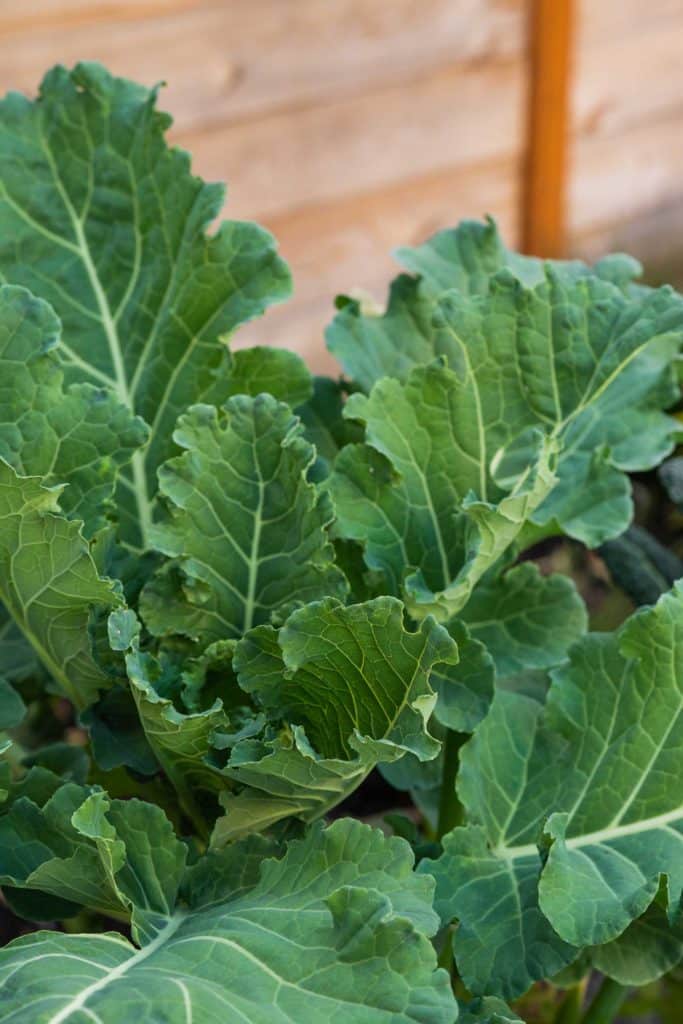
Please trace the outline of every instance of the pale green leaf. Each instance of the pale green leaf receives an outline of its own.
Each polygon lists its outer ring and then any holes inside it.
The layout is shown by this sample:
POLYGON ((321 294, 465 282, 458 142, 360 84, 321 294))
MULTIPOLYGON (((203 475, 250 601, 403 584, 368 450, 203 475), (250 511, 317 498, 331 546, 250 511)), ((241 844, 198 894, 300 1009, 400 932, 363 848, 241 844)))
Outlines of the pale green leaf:
POLYGON ((571 644, 580 638, 587 626, 586 609, 571 579, 560 575, 542 576, 534 563, 527 562, 509 569, 502 574, 483 578, 459 616, 467 626, 472 637, 482 642, 493 659, 498 679, 528 670, 549 669, 563 661, 571 644))
POLYGON ((328 497, 307 481, 306 474, 315 457, 314 448, 301 436, 301 425, 288 406, 263 393, 255 398, 235 396, 219 411, 210 406, 197 406, 181 417, 173 437, 186 453, 163 464, 159 474, 160 491, 168 503, 169 515, 152 530, 155 546, 176 560, 174 568, 166 568, 157 585, 153 582, 144 595, 142 613, 148 627, 155 633, 182 633, 203 642, 238 637, 253 626, 266 622, 283 605, 314 600, 330 593, 343 596, 346 586, 342 573, 332 564, 333 552, 325 531, 333 516, 328 497), (182 577, 174 602, 171 576, 174 570, 182 577))
POLYGON ((635 613, 615 634, 589 636, 574 649, 568 666, 555 670, 548 701, 550 721, 573 747, 572 773, 564 772, 562 803, 548 822, 547 833, 554 838, 540 884, 540 905, 559 934, 578 944, 600 944, 615 938, 650 905, 657 891, 660 876, 666 876, 670 914, 678 915, 683 887, 683 762, 680 755, 683 742, 683 586, 679 583, 652 608, 635 613))
POLYGON ((546 707, 522 693, 499 691, 486 718, 462 750, 458 790, 472 824, 455 830, 444 839, 444 855, 425 867, 437 876, 437 904, 445 920, 455 915, 460 921, 454 948, 465 981, 474 991, 518 995, 534 980, 551 975, 572 957, 572 947, 601 945, 617 938, 650 906, 664 876, 670 917, 675 924, 682 894, 683 786, 680 752, 683 725, 680 656, 683 621, 683 591, 679 584, 653 607, 634 614, 615 634, 589 634, 572 647, 568 663, 553 670, 546 707), (538 852, 550 843, 546 858, 538 852))
POLYGON ((44 487, 36 477, 20 477, 0 458, 0 598, 54 679, 75 704, 82 707, 96 697, 98 689, 108 687, 110 681, 93 659, 88 631, 90 610, 93 605, 112 607, 119 602, 112 583, 99 577, 78 523, 69 521, 59 513, 59 489, 44 487))
POLYGON ((296 610, 278 632, 271 627, 258 627, 237 644, 235 664, 240 684, 276 722, 282 717, 289 727, 274 735, 242 740, 234 746, 223 772, 246 789, 222 799, 228 815, 217 823, 214 843, 253 828, 258 815, 263 815, 261 827, 289 814, 309 820, 319 817, 355 789, 376 763, 390 762, 412 752, 421 762, 435 757, 440 747, 426 729, 436 698, 428 682, 434 666, 457 661, 457 648, 444 629, 426 619, 416 633, 404 628, 402 604, 389 597, 346 607, 331 599, 296 610))
POLYGON ((430 612, 442 621, 451 618, 464 606, 478 580, 515 540, 530 515, 556 483, 551 466, 555 447, 538 436, 529 439, 530 455, 517 466, 502 458, 500 448, 488 447, 486 423, 478 406, 478 384, 470 374, 463 378, 438 362, 413 371, 405 384, 387 378, 377 383, 369 397, 354 394, 347 403, 346 414, 365 423, 366 445, 349 445, 341 451, 329 484, 337 513, 336 533, 364 544, 367 567, 384 572, 390 593, 403 595, 411 613, 418 618, 430 612))
POLYGON ((139 544, 150 526, 158 466, 172 451, 171 431, 179 413, 214 389, 217 375, 229 369, 224 342, 237 327, 289 293, 289 277, 268 233, 248 223, 226 222, 210 236, 206 230, 220 212, 224 189, 191 176, 188 154, 167 147, 164 136, 171 119, 155 110, 156 92, 114 77, 97 64, 80 64, 71 71, 59 66, 46 75, 36 102, 11 92, 0 105, 0 275, 12 283, 24 285, 50 302, 65 326, 59 350, 69 380, 112 389, 123 406, 142 416, 153 429, 149 448, 134 455, 131 474, 119 495, 125 534, 139 544))
POLYGON ((22 476, 41 476, 46 485, 67 484, 60 500, 62 511, 71 518, 83 520, 88 537, 104 525, 104 509, 111 497, 118 471, 146 441, 147 430, 143 422, 118 401, 113 392, 84 382, 63 387, 63 371, 55 355, 60 336, 60 323, 51 308, 22 288, 0 285, 0 455, 22 476))
POLYGON ((0 1021, 29 1010, 35 1024, 93 1017, 105 1024, 119 1024, 122 1018, 165 1014, 173 1024, 229 1019, 250 1024, 316 1024, 322 1020, 350 1024, 453 1024, 458 1014, 446 972, 436 970, 435 953, 420 927, 430 934, 435 925, 429 906, 432 885, 411 873, 412 858, 408 845, 353 821, 339 821, 325 831, 314 829, 305 840, 291 844, 282 859, 263 862, 259 879, 239 865, 245 858, 253 864, 254 845, 231 847, 205 867, 201 862, 189 871, 183 897, 162 928, 139 949, 114 934, 81 936, 40 933, 13 942, 0 953, 0 980, 5 996, 0 1007, 0 1021))
MULTIPOLYGON (((593 546, 626 528, 633 512, 626 472, 652 468, 671 450, 680 426, 661 412, 675 402, 678 392, 672 366, 683 332, 683 302, 669 289, 622 289, 624 265, 618 257, 591 272, 583 264, 543 264, 505 252, 496 237, 476 225, 465 225, 456 241, 444 234, 444 246, 456 269, 454 285, 444 294, 444 274, 434 273, 437 284, 429 291, 429 276, 421 282, 399 279, 396 298, 383 318, 364 316, 353 305, 344 307, 332 332, 332 348, 347 372, 368 390, 386 375, 406 382, 415 366, 443 356, 462 381, 459 436, 464 459, 482 466, 484 475, 497 451, 514 443, 522 456, 532 426, 559 438, 562 448, 558 470, 559 484, 530 516, 542 529, 563 531, 593 546), (473 240, 474 259, 460 257, 473 240), (498 261, 503 269, 489 273, 498 261)), ((477 484, 476 494, 485 499, 483 480, 477 484)), ((436 254, 428 242, 429 256, 427 265, 436 254)))

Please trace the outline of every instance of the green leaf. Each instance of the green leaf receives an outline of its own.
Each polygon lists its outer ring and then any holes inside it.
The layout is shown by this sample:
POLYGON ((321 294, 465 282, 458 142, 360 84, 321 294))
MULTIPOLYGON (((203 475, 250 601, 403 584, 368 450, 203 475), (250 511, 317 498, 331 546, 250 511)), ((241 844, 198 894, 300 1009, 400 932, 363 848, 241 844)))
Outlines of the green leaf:
POLYGON ((455 918, 460 922, 453 941, 457 967, 468 989, 476 994, 491 994, 510 1000, 524 993, 536 980, 553 976, 576 957, 579 951, 558 936, 538 907, 538 881, 542 861, 535 843, 541 832, 546 814, 560 798, 563 768, 557 767, 558 749, 538 736, 538 722, 543 706, 526 696, 498 690, 488 715, 461 750, 458 792, 471 824, 455 829, 443 839, 443 853, 438 860, 421 862, 419 869, 433 874, 437 883, 435 906, 445 923, 455 918))
MULTIPOLYGON (((330 346, 363 388, 379 387, 383 375, 407 381, 416 364, 427 364, 437 357, 443 357, 462 382, 458 436, 467 459, 485 473, 498 450, 515 444, 521 461, 533 426, 560 439, 559 484, 531 514, 532 521, 546 530, 563 531, 592 546, 624 531, 632 515, 630 488, 624 473, 653 468, 671 449, 681 426, 661 412, 675 403, 678 393, 673 366, 683 330, 683 302, 670 289, 623 291, 622 265, 616 257, 593 274, 582 264, 544 264, 510 256, 511 264, 489 275, 500 254, 500 243, 495 239, 483 247, 489 255, 469 269, 456 262, 456 289, 443 293, 442 281, 430 291, 428 282, 402 281, 385 318, 365 317, 352 305, 343 308, 330 346)), ((484 499, 483 477, 475 492, 484 499)))
POLYGON ((546 708, 521 693, 498 691, 488 716, 462 750, 458 791, 472 824, 445 837, 443 857, 424 867, 437 877, 437 906, 445 921, 457 916, 456 956, 465 981, 473 991, 516 996, 537 978, 550 976, 572 957, 573 947, 603 945, 620 936, 653 902, 662 876, 666 879, 670 917, 674 922, 679 912, 683 880, 680 851, 683 840, 682 770, 679 754, 683 725, 680 661, 683 593, 680 583, 654 607, 637 612, 615 634, 589 634, 572 647, 568 663, 553 670, 546 708), (551 845, 542 859, 539 849, 551 845))
POLYGON ((151 524, 157 466, 172 453, 171 431, 180 412, 212 391, 217 375, 229 369, 224 341, 237 327, 289 293, 289 276, 268 233, 248 223, 227 222, 209 236, 205 231, 220 212, 224 189, 191 176, 187 153, 167 147, 164 136, 171 119, 155 110, 156 92, 114 77, 97 64, 80 64, 71 71, 59 66, 46 75, 36 102, 11 92, 0 105, 0 275, 13 283, 24 285, 49 301, 65 326, 59 350, 68 380, 112 389, 121 404, 144 418, 153 429, 149 447, 133 456, 132 471, 119 495, 126 537, 139 545, 151 524))
POLYGON ((683 767, 679 753, 683 735, 683 672, 680 661, 683 620, 683 586, 679 583, 652 608, 635 613, 615 634, 588 637, 574 648, 568 666, 555 670, 548 703, 550 721, 574 748, 572 774, 564 773, 562 803, 547 823, 546 833, 554 839, 540 884, 540 906, 559 934, 575 944, 597 945, 615 938, 652 903, 661 875, 667 878, 670 915, 676 917, 683 891, 683 767))
POLYGON ((135 649, 126 656, 127 671, 140 722, 149 747, 178 793, 181 805, 201 835, 206 835, 204 808, 206 795, 220 792, 226 784, 219 773, 206 762, 215 730, 227 728, 229 723, 221 702, 218 698, 208 709, 189 714, 177 707, 168 690, 168 675, 176 683, 174 666, 165 664, 165 660, 135 649))
POLYGON ((309 371, 300 356, 285 349, 256 346, 232 353, 226 380, 216 383, 217 402, 230 396, 241 394, 255 397, 262 393, 268 393, 281 402, 285 402, 293 409, 310 400, 313 393, 313 382, 309 371))
POLYGON ((683 505, 683 457, 676 457, 669 460, 660 467, 659 474, 661 480, 672 502, 680 509, 683 505))
POLYGON ((21 684, 40 672, 40 664, 33 648, 7 610, 0 602, 0 672, 7 681, 21 684))
POLYGON ((570 645, 580 638, 587 626, 586 609, 571 579, 560 575, 542 576, 536 565, 528 561, 499 574, 483 579, 460 614, 471 635, 483 644, 493 659, 498 679, 524 671, 551 668, 563 661, 570 645))
POLYGON ((132 914, 135 937, 149 939, 173 909, 186 857, 186 847, 174 837, 170 824, 160 808, 135 799, 110 801, 104 792, 67 782, 58 788, 42 805, 20 794, 0 817, 0 882, 18 888, 35 890, 107 913, 132 914))
POLYGON ((649 984, 665 975, 683 960, 683 929, 679 923, 672 927, 665 911, 656 900, 641 918, 632 923, 619 937, 593 951, 591 958, 595 967, 603 973, 623 985, 640 987, 649 984))
POLYGON ((633 525, 621 536, 601 546, 599 552, 607 567, 614 583, 630 597, 636 605, 652 604, 683 575, 683 561, 643 528, 633 525))
POLYGON ((327 478, 338 451, 346 444, 362 440, 362 429, 343 417, 345 391, 340 383, 329 378, 317 376, 313 382, 313 393, 309 400, 295 410, 304 425, 306 438, 316 446, 316 461, 309 471, 309 477, 317 481, 327 478))
MULTIPOLYGON (((429 363, 437 353, 433 322, 434 301, 444 293, 454 289, 465 296, 488 296, 494 275, 505 269, 527 287, 532 288, 543 280, 545 261, 512 252, 505 247, 491 219, 484 223, 463 220, 456 228, 439 232, 422 245, 414 248, 400 248, 395 252, 399 261, 420 278, 401 275, 392 282, 386 311, 378 316, 363 309, 359 302, 346 301, 326 333, 328 348, 339 360, 347 374, 367 392, 381 377, 388 376, 404 380, 415 365, 429 363)), ((569 282, 592 273, 621 287, 627 287, 642 271, 640 264, 629 256, 619 254, 603 258, 593 269, 578 261, 552 261, 552 266, 569 282)))
POLYGON ((253 845, 231 847, 205 866, 200 863, 188 873, 185 900, 155 935, 139 950, 119 935, 63 935, 42 932, 17 940, 0 952, 0 984, 5 992, 0 1021, 28 1008, 37 1024, 58 1014, 63 1021, 77 1014, 96 1017, 104 1024, 118 1024, 122 1014, 146 1017, 168 1013, 170 1006, 177 1006, 177 1020, 235 1019, 250 1024, 293 1021, 303 1024, 335 1019, 355 1024, 453 1024, 458 1014, 446 971, 435 971, 436 958, 428 939, 416 927, 433 933, 435 924, 429 907, 431 885, 411 874, 412 858, 408 845, 353 821, 339 821, 325 831, 314 829, 304 841, 291 843, 283 859, 264 861, 258 882, 237 866, 253 856, 253 845), (206 888, 205 878, 224 879, 224 890, 215 882, 206 888))
POLYGON ((426 729, 436 698, 428 682, 434 665, 457 661, 457 648, 444 629, 427 619, 414 634, 404 628, 402 604, 387 597, 346 607, 331 599, 296 610, 278 632, 271 627, 258 627, 237 644, 235 663, 240 685, 259 702, 274 722, 283 717, 288 727, 274 735, 237 742, 223 772, 245 788, 237 795, 224 794, 225 818, 218 821, 213 842, 218 843, 243 832, 290 815, 310 820, 319 817, 355 789, 377 762, 390 762, 412 752, 421 762, 435 757, 440 747, 426 729))
POLYGON ((68 484, 61 497, 61 509, 70 518, 84 520, 86 536, 90 536, 105 524, 104 511, 111 497, 118 471, 146 441, 148 432, 143 421, 118 401, 113 393, 88 383, 73 384, 63 388, 63 371, 55 354, 59 342, 61 325, 51 308, 24 289, 5 285, 0 287, 0 455, 22 476, 41 476, 45 485, 68 484))
POLYGON ((7 680, 0 677, 0 731, 2 731, 16 727, 22 720, 26 712, 26 708, 20 696, 7 680))
POLYGON ((488 297, 471 299, 451 292, 440 300, 435 316, 436 348, 459 373, 472 372, 478 386, 471 399, 472 415, 479 395, 487 451, 491 453, 514 442, 524 448, 524 431, 536 426, 561 440, 557 486, 530 518, 542 527, 556 520, 564 531, 592 546, 624 530, 631 516, 631 504, 624 472, 652 468, 671 450, 678 423, 660 412, 677 399, 672 362, 680 345, 683 327, 683 302, 667 287, 632 298, 610 283, 589 275, 571 281, 548 265, 542 281, 529 290, 505 270, 493 279, 488 297), (508 373, 511 359, 518 372, 508 373))
POLYGON ((417 618, 429 613, 445 621, 461 610, 478 580, 514 541, 535 507, 545 498, 556 481, 550 466, 555 448, 538 437, 530 440, 529 456, 517 468, 493 449, 487 449, 483 421, 477 428, 477 386, 437 362, 414 370, 405 384, 385 378, 374 387, 369 397, 354 394, 347 403, 346 414, 365 423, 367 445, 349 445, 341 451, 329 484, 337 513, 337 534, 364 543, 367 567, 384 572, 390 593, 403 594, 411 614, 417 618), (491 459, 499 475, 492 473, 491 459))
MULTIPOLYGON (((456 228, 439 231, 425 243, 414 248, 402 247, 396 251, 397 260, 409 270, 421 276, 425 291, 435 295, 454 288, 464 294, 484 295, 488 293, 491 277, 498 271, 507 267, 522 283, 532 286, 542 279, 544 267, 547 261, 513 252, 506 247, 499 236, 496 224, 490 217, 484 222, 463 220, 456 228)), ((584 276, 592 273, 615 284, 626 286, 643 273, 639 262, 626 254, 614 254, 601 259, 592 269, 580 261, 552 261, 553 266, 568 278, 584 276)))
POLYGON ((196 406, 180 418, 174 437, 186 453, 163 464, 159 474, 160 490, 169 505, 169 516, 152 530, 154 543, 163 553, 176 559, 177 570, 182 574, 182 589, 173 600, 167 567, 161 579, 163 590, 157 591, 154 583, 147 589, 141 610, 147 626, 156 634, 179 632, 204 642, 240 636, 253 626, 266 622, 283 605, 314 600, 332 592, 342 597, 347 586, 341 572, 332 564, 333 552, 325 531, 333 516, 329 501, 305 476, 315 456, 314 449, 301 435, 301 426, 289 407, 265 394, 252 398, 240 395, 229 400, 220 412, 210 406, 196 406))
POLYGON ((522 1019, 500 1000, 494 997, 476 998, 468 1004, 460 1004, 460 1013, 458 1019, 458 1024, 523 1024, 522 1019))
POLYGON ((93 605, 112 607, 119 602, 112 583, 99 577, 78 523, 69 521, 60 514, 58 503, 60 489, 43 487, 39 478, 19 476, 0 458, 0 598, 56 682, 75 704, 81 707, 93 700, 99 689, 108 687, 111 682, 93 660, 88 632, 89 611, 93 605))

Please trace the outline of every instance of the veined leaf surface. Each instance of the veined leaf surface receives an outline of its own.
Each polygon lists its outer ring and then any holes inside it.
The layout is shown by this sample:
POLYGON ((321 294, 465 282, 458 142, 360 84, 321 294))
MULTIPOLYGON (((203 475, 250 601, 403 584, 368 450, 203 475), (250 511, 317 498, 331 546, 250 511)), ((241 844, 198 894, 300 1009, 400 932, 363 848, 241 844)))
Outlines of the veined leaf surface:
POLYGON ((64 334, 59 350, 69 380, 112 389, 123 406, 143 417, 152 429, 150 445, 133 457, 132 472, 121 491, 120 503, 129 513, 124 525, 128 539, 141 543, 149 531, 158 464, 172 452, 172 429, 179 413, 207 395, 227 366, 226 347, 220 340, 289 292, 289 276, 270 235, 250 223, 226 222, 210 237, 205 230, 220 211, 224 190, 191 176, 187 154, 167 147, 163 137, 171 118, 155 110, 156 92, 110 75, 98 64, 80 64, 70 72, 59 66, 46 75, 36 102, 11 92, 0 105, 0 276, 11 283, 23 284, 49 301, 62 319, 64 334))
MULTIPOLYGON (((559 484, 529 517, 543 529, 556 528, 593 546, 624 531, 633 513, 626 471, 651 469, 671 450, 680 426, 662 412, 675 402, 678 394, 672 364, 683 335, 683 301, 669 288, 624 290, 620 257, 604 262, 595 274, 581 264, 542 264, 509 254, 495 274, 485 272, 499 260, 490 255, 459 268, 450 291, 444 293, 441 282, 430 290, 425 283, 399 278, 393 303, 383 318, 363 316, 357 307, 345 306, 331 332, 332 346, 348 373, 368 391, 385 375, 406 381, 414 367, 442 356, 462 381, 461 418, 470 428, 460 434, 463 456, 481 464, 485 473, 496 452, 515 443, 521 460, 527 433, 532 426, 560 439, 559 484)), ((481 481, 476 493, 485 498, 481 481)))
MULTIPOLYGON (((434 931, 436 921, 430 907, 431 883, 411 873, 412 857, 407 844, 349 820, 338 822, 325 831, 314 829, 306 839, 291 844, 281 860, 258 861, 268 850, 263 840, 252 840, 204 858, 186 873, 178 902, 138 949, 119 935, 64 935, 42 932, 16 941, 0 952, 0 1020, 11 1020, 19 1010, 32 1013, 32 1024, 76 1024, 81 1018, 116 1024, 125 1016, 162 1013, 174 1024, 227 1019, 254 1024, 317 1024, 321 1020, 360 1024, 453 1024, 458 1012, 445 971, 436 971, 436 957, 426 935, 434 931)), ((92 826, 92 845, 101 850, 113 830, 105 812, 92 826)), ((114 875, 127 873, 128 846, 114 875)))
POLYGON ((340 452, 329 484, 337 513, 336 532, 364 545, 367 567, 383 572, 391 593, 403 595, 411 613, 418 618, 429 613, 444 621, 452 617, 465 604, 475 584, 514 542, 530 515, 557 481, 551 469, 555 448, 538 435, 529 439, 529 453, 503 486, 495 474, 497 449, 489 447, 483 411, 477 407, 477 386, 471 377, 464 379, 439 362, 413 370, 405 385, 389 378, 379 382, 368 397, 354 394, 346 405, 346 415, 365 423, 366 445, 349 445, 340 452))
POLYGON ((163 570, 162 589, 158 596, 152 583, 143 602, 143 617, 154 633, 182 633, 202 642, 239 637, 252 627, 269 621, 278 608, 317 599, 329 594, 345 595, 346 585, 342 572, 333 565, 333 550, 325 531, 334 515, 328 497, 307 480, 307 471, 316 456, 312 445, 303 438, 300 424, 287 405, 263 393, 255 398, 235 395, 220 411, 211 406, 196 406, 180 418, 173 438, 186 453, 163 464, 159 474, 160 491, 168 503, 169 514, 152 531, 154 546, 173 559, 182 577, 182 588, 175 599, 168 585, 168 566, 163 570))
POLYGON ((40 478, 19 476, 0 458, 0 599, 57 683, 76 705, 82 707, 96 697, 98 690, 111 682, 93 659, 88 631, 91 606, 114 607, 119 601, 112 582, 99 577, 79 524, 62 517, 58 504, 60 489, 43 487, 40 478))
POLYGON ((522 694, 498 692, 487 717, 461 752, 460 795, 473 823, 446 836, 442 858, 424 865, 437 876, 437 904, 445 918, 456 915, 461 922, 455 948, 467 984, 478 991, 518 994, 538 978, 549 975, 575 955, 576 947, 601 945, 616 938, 649 907, 658 891, 660 875, 666 879, 670 917, 677 918, 683 886, 681 847, 683 840, 683 772, 680 750, 683 739, 683 704, 680 656, 683 625, 683 588, 678 584, 653 607, 634 614, 615 634, 589 634, 572 648, 568 663, 554 670, 546 708, 522 694), (542 860, 538 848, 551 840, 547 859, 542 860))
POLYGON ((425 620, 416 633, 404 628, 402 603, 387 597, 346 607, 331 599, 311 604, 293 613, 279 631, 267 626, 256 628, 237 644, 235 666, 241 686, 254 697, 274 724, 283 719, 289 728, 235 744, 223 773, 245 788, 222 798, 228 814, 217 823, 214 842, 221 843, 232 836, 292 815, 309 820, 319 817, 355 789, 377 763, 391 762, 410 752, 423 762, 437 756, 439 745, 426 729, 436 698, 428 682, 433 666, 457 661, 457 648, 447 632, 432 620, 425 620))

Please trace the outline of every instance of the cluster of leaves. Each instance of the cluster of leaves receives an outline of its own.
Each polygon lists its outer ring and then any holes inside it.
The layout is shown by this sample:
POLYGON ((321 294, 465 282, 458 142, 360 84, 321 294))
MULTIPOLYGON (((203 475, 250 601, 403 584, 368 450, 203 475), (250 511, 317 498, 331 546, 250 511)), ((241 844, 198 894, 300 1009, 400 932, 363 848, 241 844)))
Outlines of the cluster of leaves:
POLYGON ((676 363, 683 333, 683 298, 637 284, 638 264, 620 255, 590 267, 577 262, 545 263, 508 252, 492 224, 464 223, 399 256, 409 273, 396 278, 381 316, 343 297, 327 337, 344 379, 312 378, 295 353, 262 347, 230 352, 233 331, 290 293, 289 275, 270 235, 253 224, 228 222, 209 234, 224 194, 192 176, 187 155, 167 147, 155 94, 88 64, 50 71, 35 102, 11 93, 0 105, 0 721, 5 737, 0 773, 0 882, 7 905, 24 921, 64 922, 59 929, 32 931, 0 950, 0 1021, 69 1022, 134 1019, 367 1024, 502 1024, 520 1019, 505 1006, 543 978, 568 986, 596 968, 621 985, 646 985, 682 960, 683 824, 683 595, 676 557, 634 534, 630 473, 651 470, 671 453, 680 433, 676 363), (630 572, 641 608, 613 633, 588 633, 586 608, 570 577, 543 574, 521 554, 545 538, 559 536, 599 548, 620 584, 630 572), (394 837, 349 818, 324 821, 375 769, 414 802, 414 818, 393 818, 394 837), (647 579, 629 552, 640 544, 653 568, 647 579))

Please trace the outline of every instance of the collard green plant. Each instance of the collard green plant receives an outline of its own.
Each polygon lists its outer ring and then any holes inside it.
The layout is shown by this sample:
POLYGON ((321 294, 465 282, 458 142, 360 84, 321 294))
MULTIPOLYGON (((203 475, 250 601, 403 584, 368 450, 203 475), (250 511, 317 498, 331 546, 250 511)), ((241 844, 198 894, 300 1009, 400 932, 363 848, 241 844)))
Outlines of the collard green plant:
MULTIPOLYGON (((35 101, 12 93, 0 105, 0 878, 7 914, 22 933, 0 951, 0 1021, 57 1024, 129 1019, 362 1024, 515 1024, 546 981, 546 1019, 577 1021, 591 970, 607 977, 585 1020, 609 1020, 631 987, 654 984, 683 958, 683 665, 683 602, 679 556, 632 521, 631 473, 651 470, 672 453, 679 437, 677 359, 683 333, 683 300, 672 289, 643 287, 635 260, 613 255, 595 265, 534 260, 506 250, 493 224, 466 223, 398 256, 411 273, 399 276, 380 315, 342 297, 327 337, 345 376, 312 379, 298 355, 266 346, 231 352, 232 332, 289 294, 289 274, 269 233, 246 222, 209 227, 220 211, 223 191, 192 176, 187 155, 167 146, 155 93, 87 64, 49 72, 35 101), (640 609, 610 632, 590 633, 587 609, 571 575, 547 572, 549 553, 587 547, 640 609), (370 795, 387 820, 363 824, 370 795)), ((661 471, 677 499, 676 459, 661 471)))

